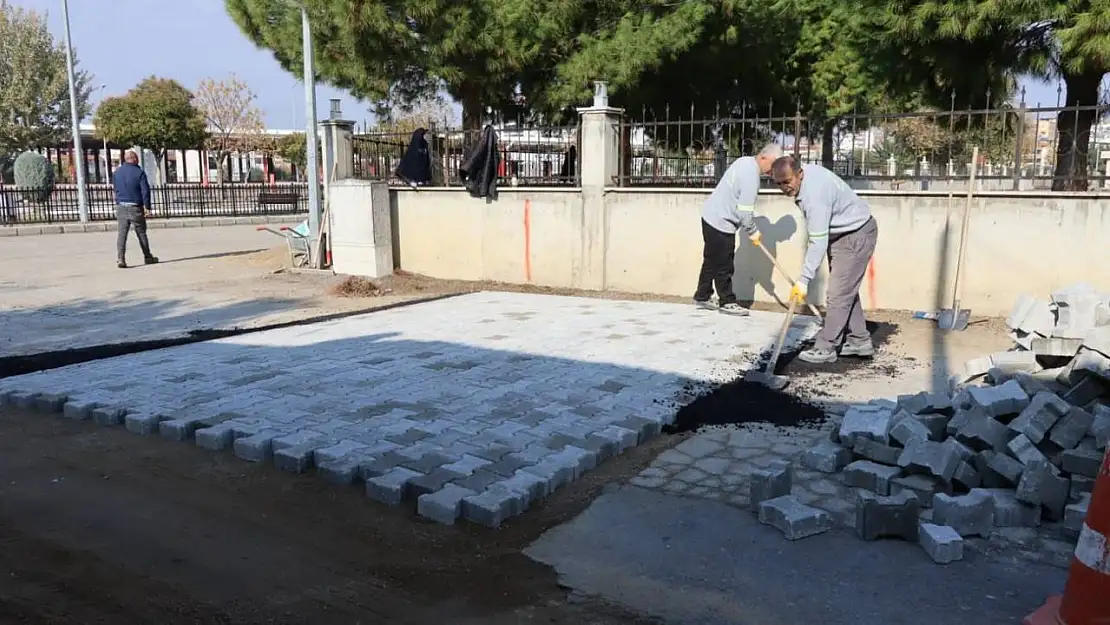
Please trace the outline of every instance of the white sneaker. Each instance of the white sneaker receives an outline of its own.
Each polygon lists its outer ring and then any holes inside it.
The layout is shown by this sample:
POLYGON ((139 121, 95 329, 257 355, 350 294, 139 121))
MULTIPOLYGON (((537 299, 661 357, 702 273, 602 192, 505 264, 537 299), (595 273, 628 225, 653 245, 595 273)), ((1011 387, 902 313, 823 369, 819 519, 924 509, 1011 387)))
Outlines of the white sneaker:
POLYGON ((737 303, 733 302, 722 305, 718 307, 720 313, 736 316, 749 316, 749 311, 741 306, 737 303))

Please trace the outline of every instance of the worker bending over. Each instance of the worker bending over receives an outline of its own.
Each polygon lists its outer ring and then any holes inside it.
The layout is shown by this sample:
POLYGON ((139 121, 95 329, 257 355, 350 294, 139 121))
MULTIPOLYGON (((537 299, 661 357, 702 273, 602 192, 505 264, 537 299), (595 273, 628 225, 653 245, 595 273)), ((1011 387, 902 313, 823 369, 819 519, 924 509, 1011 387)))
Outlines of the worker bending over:
POLYGON ((826 254, 829 262, 829 275, 826 293, 826 313, 824 323, 812 347, 798 355, 801 360, 812 363, 830 363, 838 360, 837 348, 842 356, 871 357, 876 352, 867 326, 858 292, 877 243, 878 227, 867 203, 856 194, 844 180, 824 167, 813 164, 801 165, 793 156, 782 156, 772 164, 772 179, 786 195, 794 199, 804 216, 808 233, 808 243, 800 276, 791 292, 791 297, 800 303, 805 303, 809 286, 826 254))

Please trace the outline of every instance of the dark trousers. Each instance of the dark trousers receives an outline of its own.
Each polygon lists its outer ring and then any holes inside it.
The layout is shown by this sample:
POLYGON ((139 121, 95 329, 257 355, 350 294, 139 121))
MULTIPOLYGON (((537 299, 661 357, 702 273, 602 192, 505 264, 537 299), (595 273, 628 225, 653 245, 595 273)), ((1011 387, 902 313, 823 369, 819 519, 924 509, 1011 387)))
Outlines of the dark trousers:
POLYGON ((130 230, 133 226, 145 259, 152 259, 147 233, 147 225, 143 208, 136 206, 116 205, 116 211, 118 228, 117 237, 117 260, 125 263, 127 241, 130 230))
POLYGON ((702 264, 694 297, 695 301, 708 301, 713 294, 715 287, 720 305, 735 303, 737 299, 733 291, 732 282, 735 258, 735 235, 721 232, 702 220, 702 231, 704 244, 702 264))
POLYGON ((878 229, 876 220, 872 218, 854 232, 831 236, 828 250, 829 274, 826 291, 826 313, 824 324, 815 341, 816 348, 834 349, 846 340, 856 344, 870 341, 871 337, 867 328, 859 291, 877 243, 878 229))

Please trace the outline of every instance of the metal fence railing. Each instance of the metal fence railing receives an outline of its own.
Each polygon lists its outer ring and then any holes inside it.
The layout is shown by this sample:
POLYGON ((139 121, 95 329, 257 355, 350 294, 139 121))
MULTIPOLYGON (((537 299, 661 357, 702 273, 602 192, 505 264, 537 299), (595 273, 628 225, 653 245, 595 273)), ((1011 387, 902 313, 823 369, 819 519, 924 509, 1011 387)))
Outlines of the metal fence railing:
POLYGON ((622 122, 620 186, 713 187, 730 162, 741 156, 755 154, 765 143, 776 142, 805 163, 820 163, 835 170, 856 188, 940 190, 966 188, 973 146, 980 149, 976 186, 984 190, 1087 190, 1110 188, 1110 106, 1026 107, 1024 100, 1017 104, 991 108, 889 114, 847 115, 828 120, 811 119, 800 112, 776 116, 747 114, 747 106, 727 114, 699 120, 692 109, 685 119, 666 110, 663 119, 629 119, 622 122))
MULTIPOLYGON (((183 218, 288 215, 308 212, 307 183, 282 183, 270 184, 238 183, 221 185, 173 184, 152 187, 152 218, 183 218)), ((0 185, 0 225, 77 222, 79 218, 79 194, 74 185, 59 185, 47 194, 39 190, 0 185)), ((90 221, 115 220, 114 192, 112 186, 95 184, 85 187, 90 221)))
MULTIPOLYGON (((540 127, 507 125, 496 129, 499 159, 498 174, 499 184, 505 186, 575 186, 579 184, 578 127, 540 127)), ((411 133, 372 132, 356 136, 353 140, 354 173, 357 178, 389 181, 392 185, 405 185, 395 174, 411 139, 411 133)), ((460 169, 481 137, 482 130, 448 130, 432 127, 425 135, 430 151, 432 186, 461 186, 460 169)))

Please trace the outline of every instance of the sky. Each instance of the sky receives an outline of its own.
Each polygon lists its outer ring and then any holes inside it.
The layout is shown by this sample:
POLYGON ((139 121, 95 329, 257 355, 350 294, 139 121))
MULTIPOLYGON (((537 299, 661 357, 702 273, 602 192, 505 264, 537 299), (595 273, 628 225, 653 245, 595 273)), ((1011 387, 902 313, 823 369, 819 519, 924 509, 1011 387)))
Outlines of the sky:
MULTIPOLYGON (((81 68, 93 73, 93 106, 103 97, 122 95, 141 80, 152 75, 176 80, 188 88, 195 88, 203 78, 219 79, 233 72, 256 92, 268 128, 300 130, 305 127, 305 99, 303 86, 281 68, 268 51, 258 49, 242 35, 225 10, 223 0, 69 0, 71 35, 81 68)), ((373 119, 367 105, 343 91, 324 85, 317 85, 317 118, 327 118, 330 98, 340 98, 343 117, 361 125, 373 119)), ((13 4, 47 14, 50 31, 61 41, 65 40, 61 0, 9 0, 13 4)), ((1057 84, 1024 79, 1027 106, 1056 106, 1057 84)))

